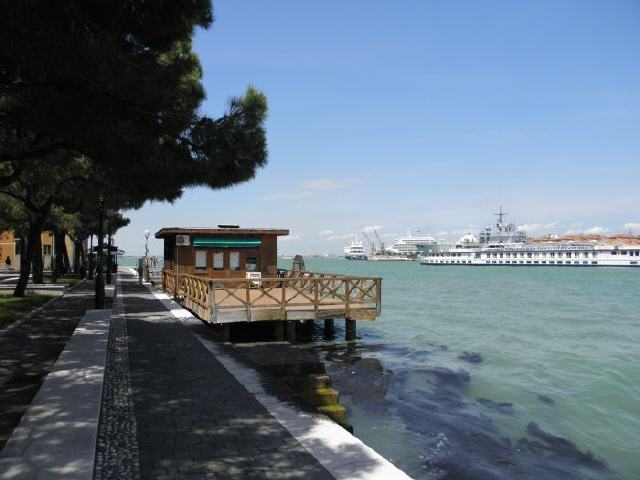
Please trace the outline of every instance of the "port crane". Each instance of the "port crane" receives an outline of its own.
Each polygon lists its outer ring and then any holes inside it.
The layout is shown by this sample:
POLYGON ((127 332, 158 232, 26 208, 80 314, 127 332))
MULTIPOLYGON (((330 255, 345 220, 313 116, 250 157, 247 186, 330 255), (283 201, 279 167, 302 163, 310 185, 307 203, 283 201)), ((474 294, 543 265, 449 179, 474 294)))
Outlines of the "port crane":
POLYGON ((367 235, 363 229, 362 234, 368 244, 370 249, 371 255, 375 255, 376 253, 376 246, 375 242, 372 242, 370 238, 367 235))
POLYGON ((386 250, 383 242, 377 231, 378 230, 374 230, 374 233, 380 245, 380 251, 383 255, 386 251, 386 250))

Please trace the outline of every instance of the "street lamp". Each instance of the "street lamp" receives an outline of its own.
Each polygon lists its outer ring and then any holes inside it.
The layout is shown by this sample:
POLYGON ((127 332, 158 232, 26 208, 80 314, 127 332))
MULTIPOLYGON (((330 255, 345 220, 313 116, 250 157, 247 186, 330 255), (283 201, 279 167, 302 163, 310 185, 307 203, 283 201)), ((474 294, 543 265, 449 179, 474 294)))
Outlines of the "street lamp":
POLYGON ((103 197, 100 195, 98 202, 98 244, 97 267, 95 286, 95 309, 103 309, 105 301, 105 290, 103 272, 103 226, 104 204, 103 197))
MULTIPOLYGON (((144 232, 145 240, 145 262, 144 267, 146 270, 144 271, 148 273, 149 269, 148 256, 149 251, 148 246, 148 240, 150 235, 150 231, 146 228, 144 232)), ((148 278, 149 275, 147 273, 146 280, 149 281, 148 278)))
POLYGON ((111 210, 107 210, 107 236, 108 240, 107 245, 107 262, 106 260, 107 268, 106 283, 111 285, 112 281, 112 256, 111 247, 112 243, 111 228, 111 214, 112 214, 111 210))

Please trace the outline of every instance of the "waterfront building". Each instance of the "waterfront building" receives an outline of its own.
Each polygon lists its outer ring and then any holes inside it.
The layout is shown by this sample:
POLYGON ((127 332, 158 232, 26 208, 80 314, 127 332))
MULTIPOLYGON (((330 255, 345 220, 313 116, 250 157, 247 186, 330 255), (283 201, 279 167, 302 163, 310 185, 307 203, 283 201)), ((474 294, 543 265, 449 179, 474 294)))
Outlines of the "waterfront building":
MULTIPOLYGON (((20 238, 16 237, 14 231, 8 230, 0 232, 0 270, 4 271, 19 272, 20 268, 20 259, 22 251, 22 247, 20 238)), ((41 233, 41 242, 42 248, 41 253, 43 261, 44 270, 50 270, 53 264, 55 249, 55 240, 53 232, 49 231, 45 231, 41 233)), ((74 268, 77 257, 73 240, 67 235, 65 235, 65 245, 69 259, 71 269, 74 268)))

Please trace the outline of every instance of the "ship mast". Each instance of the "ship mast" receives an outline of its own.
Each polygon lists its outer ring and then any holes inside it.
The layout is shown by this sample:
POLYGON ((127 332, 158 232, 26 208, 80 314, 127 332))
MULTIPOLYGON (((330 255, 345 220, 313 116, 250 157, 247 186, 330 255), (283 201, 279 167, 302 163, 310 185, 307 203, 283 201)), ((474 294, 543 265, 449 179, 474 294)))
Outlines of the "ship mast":
POLYGON ((499 208, 499 213, 496 213, 493 215, 498 216, 498 224, 502 224, 503 222, 503 217, 509 214, 507 212, 503 212, 501 204, 499 208))

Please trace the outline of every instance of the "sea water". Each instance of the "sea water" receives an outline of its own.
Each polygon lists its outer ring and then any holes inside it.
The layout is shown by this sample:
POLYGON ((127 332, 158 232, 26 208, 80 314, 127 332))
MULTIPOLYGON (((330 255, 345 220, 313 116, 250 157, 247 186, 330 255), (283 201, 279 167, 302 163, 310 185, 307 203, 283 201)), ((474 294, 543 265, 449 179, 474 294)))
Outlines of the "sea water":
MULTIPOLYGON (((325 361, 357 436, 415 478, 444 479, 640 479, 640 268, 507 267, 424 266, 416 262, 369 262, 306 258, 307 270, 382 277, 382 316, 375 322, 359 321, 356 342, 341 342, 339 328, 334 339, 318 338, 306 347, 317 351, 325 361)), ((281 267, 290 267, 288 260, 279 262, 281 267)))

